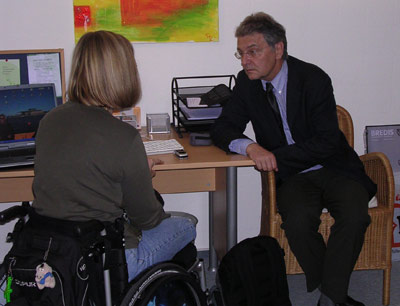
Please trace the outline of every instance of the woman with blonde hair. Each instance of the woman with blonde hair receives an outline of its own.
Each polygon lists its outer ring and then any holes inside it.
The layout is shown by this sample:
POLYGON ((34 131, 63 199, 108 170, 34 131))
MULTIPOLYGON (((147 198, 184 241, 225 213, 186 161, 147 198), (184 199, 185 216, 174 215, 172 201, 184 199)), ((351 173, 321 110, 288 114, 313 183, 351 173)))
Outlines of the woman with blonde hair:
POLYGON ((88 32, 81 37, 74 50, 68 90, 68 102, 52 110, 41 120, 36 139, 35 175, 33 189, 35 197, 33 206, 38 214, 54 218, 77 221, 85 221, 93 219, 104 221, 113 221, 126 211, 129 220, 125 225, 125 250, 130 281, 147 267, 159 262, 169 260, 179 251, 196 238, 195 224, 186 219, 177 217, 171 218, 164 211, 153 190, 152 181, 154 161, 148 161, 140 135, 135 128, 115 118, 111 112, 134 106, 141 96, 140 82, 133 48, 130 42, 121 35, 106 31, 88 32))

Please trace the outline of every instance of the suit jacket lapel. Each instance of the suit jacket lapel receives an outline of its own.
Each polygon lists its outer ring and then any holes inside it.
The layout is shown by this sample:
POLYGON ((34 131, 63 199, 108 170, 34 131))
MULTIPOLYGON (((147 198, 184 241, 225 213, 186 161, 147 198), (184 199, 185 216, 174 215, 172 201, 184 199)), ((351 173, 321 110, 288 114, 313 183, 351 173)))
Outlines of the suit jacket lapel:
POLYGON ((250 91, 252 94, 252 103, 254 103, 254 109, 253 118, 259 121, 263 126, 268 125, 268 130, 273 133, 275 139, 277 138, 281 139, 282 137, 286 142, 286 138, 283 131, 279 126, 278 122, 272 109, 267 100, 266 94, 262 84, 261 79, 256 81, 252 81, 252 87, 250 91))
POLYGON ((267 116, 265 119, 268 120, 273 120, 275 121, 274 115, 271 108, 268 104, 266 97, 266 94, 264 88, 263 88, 261 80, 256 80, 258 81, 253 81, 252 83, 254 87, 251 91, 253 94, 253 98, 254 102, 256 105, 257 113, 259 114, 263 114, 267 116))
POLYGON ((287 119, 289 127, 292 130, 293 125, 298 109, 301 105, 301 88, 299 80, 298 73, 294 65, 293 67, 289 56, 288 62, 287 60, 288 66, 288 70, 287 93, 286 97, 287 111, 287 119))
POLYGON ((258 104, 264 104, 266 99, 265 96, 265 92, 263 87, 262 84, 261 80, 258 80, 253 82, 254 86, 254 90, 255 96, 254 95, 255 102, 256 100, 258 104))

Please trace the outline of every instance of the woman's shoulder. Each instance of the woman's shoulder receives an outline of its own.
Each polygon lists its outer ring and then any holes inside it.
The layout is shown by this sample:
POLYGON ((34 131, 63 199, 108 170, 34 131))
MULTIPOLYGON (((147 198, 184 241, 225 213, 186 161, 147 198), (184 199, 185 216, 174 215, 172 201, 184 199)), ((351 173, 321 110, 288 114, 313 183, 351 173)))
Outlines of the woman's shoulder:
POLYGON ((71 101, 67 101, 67 102, 50 111, 43 119, 48 122, 52 122, 57 125, 65 125, 69 127, 74 126, 73 129, 79 126, 82 130, 89 131, 93 133, 98 133, 104 136, 108 135, 109 136, 117 141, 122 138, 123 139, 136 138, 139 134, 136 128, 118 119, 105 109, 100 107, 91 106, 87 106, 77 102, 71 101))
POLYGON ((64 103, 60 105, 59 105, 51 110, 47 113, 47 117, 52 116, 61 116, 65 114, 73 112, 79 109, 79 103, 77 103, 72 101, 68 101, 64 103))

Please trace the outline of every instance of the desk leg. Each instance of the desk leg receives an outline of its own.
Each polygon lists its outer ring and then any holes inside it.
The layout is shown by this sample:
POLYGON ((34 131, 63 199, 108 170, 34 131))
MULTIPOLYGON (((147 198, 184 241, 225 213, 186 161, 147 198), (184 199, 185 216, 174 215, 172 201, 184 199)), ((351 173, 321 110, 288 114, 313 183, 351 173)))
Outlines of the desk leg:
POLYGON ((210 204, 211 212, 212 221, 210 225, 210 229, 212 237, 213 250, 215 250, 219 260, 226 254, 227 248, 227 212, 226 197, 227 193, 226 180, 226 176, 227 172, 225 168, 215 168, 215 176, 216 180, 215 191, 210 192, 210 204))
POLYGON ((212 213, 212 227, 209 227, 213 237, 211 242, 213 245, 219 260, 223 257, 229 249, 233 247, 237 242, 237 167, 229 167, 227 168, 216 168, 216 191, 210 193, 210 209, 212 213))
POLYGON ((227 171, 227 186, 226 184, 227 192, 227 212, 226 210, 227 218, 227 251, 237 244, 237 167, 228 167, 226 171, 227 171))
POLYGON ((214 226, 213 222, 214 218, 213 209, 213 192, 209 192, 209 267, 209 271, 215 272, 217 269, 218 265, 218 261, 216 252, 214 246, 214 226))

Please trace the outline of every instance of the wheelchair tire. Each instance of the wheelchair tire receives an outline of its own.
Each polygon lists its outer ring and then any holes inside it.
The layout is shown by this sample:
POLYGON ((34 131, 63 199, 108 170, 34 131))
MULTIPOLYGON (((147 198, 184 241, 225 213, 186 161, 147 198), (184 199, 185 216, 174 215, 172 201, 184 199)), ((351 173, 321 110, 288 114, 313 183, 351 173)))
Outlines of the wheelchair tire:
POLYGON ((184 269, 180 266, 173 263, 161 263, 154 266, 140 275, 139 277, 132 281, 120 305, 123 306, 140 306, 155 305, 178 306, 207 306, 206 295, 201 289, 201 287, 196 277, 184 269))
POLYGON ((1 264, 0 267, 0 306, 2 306, 6 305, 6 301, 4 297, 4 292, 6 287, 7 279, 7 275, 6 270, 3 264, 1 264))

